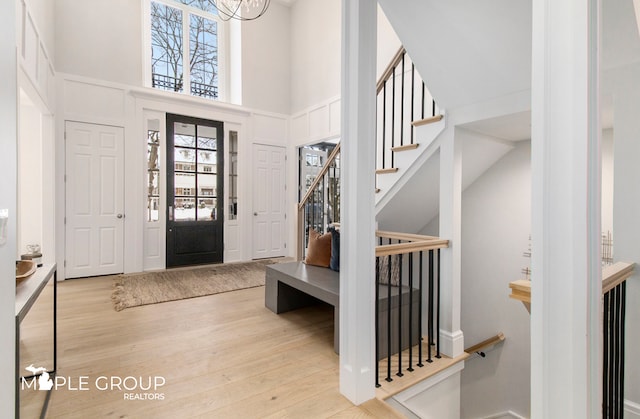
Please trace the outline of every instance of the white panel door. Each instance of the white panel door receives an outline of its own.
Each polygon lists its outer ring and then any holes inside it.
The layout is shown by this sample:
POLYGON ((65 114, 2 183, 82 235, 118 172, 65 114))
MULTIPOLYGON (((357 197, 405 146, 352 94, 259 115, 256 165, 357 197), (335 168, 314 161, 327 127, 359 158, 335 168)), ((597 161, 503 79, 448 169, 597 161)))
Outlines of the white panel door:
POLYGON ((286 200, 285 181, 285 149, 281 147, 254 144, 253 206, 253 259, 285 256, 286 252, 285 243, 286 239, 285 216, 286 200))
POLYGON ((66 139, 66 211, 65 245, 66 278, 71 278, 123 273, 124 223, 124 158, 123 154, 124 140, 124 128, 66 121, 65 125, 66 139))

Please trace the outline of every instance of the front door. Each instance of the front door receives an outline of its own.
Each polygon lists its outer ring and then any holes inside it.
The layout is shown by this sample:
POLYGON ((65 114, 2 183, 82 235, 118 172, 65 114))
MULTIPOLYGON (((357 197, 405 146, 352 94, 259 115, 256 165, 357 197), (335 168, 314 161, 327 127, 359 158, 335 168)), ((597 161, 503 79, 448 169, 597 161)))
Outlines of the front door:
POLYGON ((221 263, 223 259, 223 167, 224 163, 223 136, 223 123, 219 122, 167 114, 167 234, 166 261, 167 267, 212 263, 221 263))
POLYGON ((255 144, 254 148, 253 203, 254 207, 253 218, 253 241, 254 245, 253 254, 254 259, 285 256, 286 248, 285 210, 286 206, 285 165, 285 149, 281 147, 255 144))
POLYGON ((65 252, 66 278, 74 278, 122 273, 124 262, 124 221, 124 130, 120 127, 108 126, 67 121, 65 125, 66 151, 65 189, 66 193, 65 234, 65 252))

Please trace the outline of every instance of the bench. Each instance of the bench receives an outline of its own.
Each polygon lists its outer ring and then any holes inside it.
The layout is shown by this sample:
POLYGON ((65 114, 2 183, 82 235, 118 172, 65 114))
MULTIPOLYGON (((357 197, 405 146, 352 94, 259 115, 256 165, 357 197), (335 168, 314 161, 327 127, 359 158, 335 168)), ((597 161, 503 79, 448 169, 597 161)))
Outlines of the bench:
MULTIPOLYGON (((327 268, 308 265, 301 262, 289 262, 266 266, 265 289, 265 306, 273 312, 278 314, 316 304, 320 301, 328 304, 334 307, 334 351, 339 354, 340 283, 339 282, 340 274, 327 268)), ((389 309, 391 305, 391 342, 397 344, 398 338, 399 295, 402 288, 402 317, 407 320, 409 313, 409 287, 391 287, 391 300, 389 301, 389 287, 385 285, 379 285, 379 332, 378 336, 379 348, 379 359, 387 356, 387 350, 389 309)), ((412 295, 413 299, 412 307, 414 322, 412 326, 413 345, 418 345, 420 333, 418 329, 419 303, 420 297, 419 290, 413 289, 412 295)), ((404 322, 404 326, 402 330, 403 349, 408 348, 408 323, 404 322)))

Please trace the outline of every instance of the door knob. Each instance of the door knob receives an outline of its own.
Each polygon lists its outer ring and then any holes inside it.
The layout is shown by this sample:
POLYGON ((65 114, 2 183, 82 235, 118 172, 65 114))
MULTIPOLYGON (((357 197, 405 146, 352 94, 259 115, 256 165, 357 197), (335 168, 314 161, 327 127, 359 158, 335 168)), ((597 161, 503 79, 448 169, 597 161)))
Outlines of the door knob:
POLYGON ((117 218, 120 219, 124 218, 124 215, 122 214, 117 214, 117 218))
POLYGON ((255 216, 258 216, 258 213, 256 212, 255 211, 253 215, 255 216))

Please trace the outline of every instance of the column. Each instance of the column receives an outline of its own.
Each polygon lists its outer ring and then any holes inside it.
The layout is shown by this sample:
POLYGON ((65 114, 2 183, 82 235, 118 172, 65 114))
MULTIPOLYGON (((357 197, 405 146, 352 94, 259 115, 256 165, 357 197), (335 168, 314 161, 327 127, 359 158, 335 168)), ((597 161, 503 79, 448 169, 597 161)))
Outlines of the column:
POLYGON ((375 225, 375 130, 376 40, 377 2, 373 0, 342 0, 342 73, 341 118, 342 123, 341 156, 341 261, 340 284, 340 392, 356 405, 375 397, 374 313, 375 307, 375 225))
POLYGON ((598 0, 533 0, 532 90, 532 281, 531 334, 532 418, 599 418, 601 409, 600 374, 599 369, 601 274, 599 246, 600 242, 600 188, 597 49, 598 41, 598 0))

